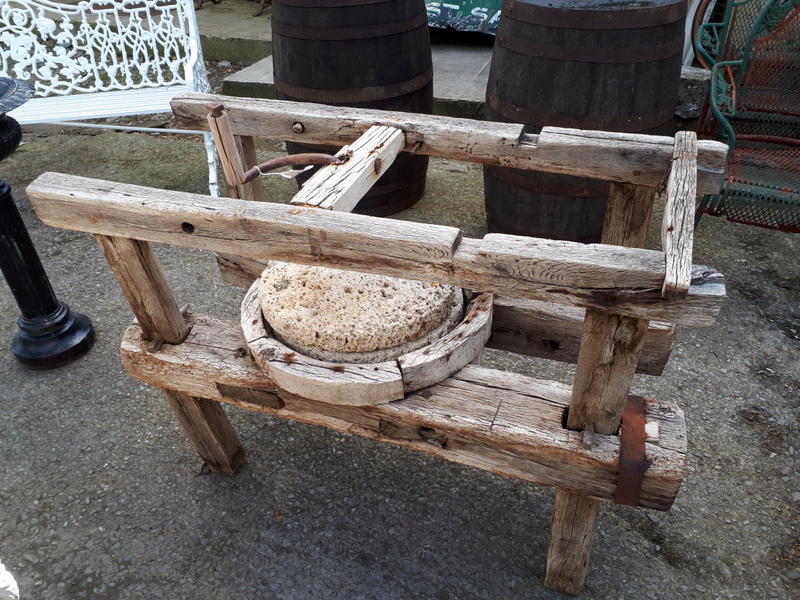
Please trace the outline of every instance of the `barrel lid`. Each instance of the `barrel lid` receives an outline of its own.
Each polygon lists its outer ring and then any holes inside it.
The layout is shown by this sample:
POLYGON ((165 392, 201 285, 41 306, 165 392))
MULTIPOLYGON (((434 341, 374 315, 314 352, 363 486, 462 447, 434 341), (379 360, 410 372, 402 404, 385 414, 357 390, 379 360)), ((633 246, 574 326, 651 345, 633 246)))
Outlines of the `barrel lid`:
POLYGON ((639 27, 654 27, 678 21, 685 21, 688 9, 688 0, 600 0, 507 0, 503 9, 503 16, 537 25, 563 28, 592 30, 603 29, 629 29, 639 27))

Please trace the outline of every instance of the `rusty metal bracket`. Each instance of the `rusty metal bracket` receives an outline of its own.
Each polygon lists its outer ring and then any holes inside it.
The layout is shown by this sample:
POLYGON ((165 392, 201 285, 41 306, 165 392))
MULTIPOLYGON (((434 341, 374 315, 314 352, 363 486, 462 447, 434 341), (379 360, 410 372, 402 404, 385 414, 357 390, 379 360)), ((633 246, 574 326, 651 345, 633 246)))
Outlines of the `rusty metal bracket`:
POLYGON ((630 395, 627 399, 622 419, 622 425, 620 439, 620 467, 615 502, 622 505, 635 506, 639 505, 639 498, 644 474, 653 462, 646 459, 645 444, 646 435, 645 431, 644 398, 630 395))

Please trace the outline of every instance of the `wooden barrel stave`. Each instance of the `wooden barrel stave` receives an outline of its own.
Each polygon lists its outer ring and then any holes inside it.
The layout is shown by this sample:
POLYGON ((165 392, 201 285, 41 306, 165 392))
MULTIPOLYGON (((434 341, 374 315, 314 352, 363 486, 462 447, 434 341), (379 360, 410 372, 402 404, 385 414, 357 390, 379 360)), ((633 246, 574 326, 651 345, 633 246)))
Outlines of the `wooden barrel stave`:
MULTIPOLYGON (((425 7, 423 0, 334 0, 330 2, 319 0, 274 0, 273 5, 273 41, 275 84, 278 99, 407 112, 431 113, 433 108, 432 65, 425 7)), ((415 204, 423 196, 428 163, 427 156, 413 156, 406 153, 400 155, 356 208, 355 212, 381 216, 392 214, 415 204)), ((287 150, 291 153, 318 151, 335 152, 336 148, 324 147, 287 142, 287 150)), ((299 178, 301 184, 312 174, 311 170, 299 178)))

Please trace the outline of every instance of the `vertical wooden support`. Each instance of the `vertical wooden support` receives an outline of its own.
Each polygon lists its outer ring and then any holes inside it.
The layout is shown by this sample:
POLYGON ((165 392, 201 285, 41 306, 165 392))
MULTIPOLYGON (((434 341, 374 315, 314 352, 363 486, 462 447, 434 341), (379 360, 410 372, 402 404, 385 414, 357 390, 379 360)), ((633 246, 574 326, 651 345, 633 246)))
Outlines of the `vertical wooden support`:
POLYGON ((667 197, 662 228, 662 248, 666 256, 666 271, 662 293, 665 298, 672 300, 682 299, 686 297, 691 284, 692 255, 694 224, 695 201, 697 190, 697 140, 695 132, 681 131, 676 134, 672 166, 667 184, 667 197))
POLYGON ((178 391, 162 388, 165 398, 194 447, 212 471, 231 476, 236 475, 245 462, 245 453, 232 426, 219 402, 203 398, 194 397, 178 391))
POLYGON ((569 594, 576 595, 580 593, 584 586, 596 528, 596 522, 600 504, 599 500, 557 489, 551 525, 547 559, 545 586, 569 594))
POLYGON ((210 131, 220 156, 220 160, 223 168, 228 196, 234 198, 248 200, 267 201, 261 181, 257 179, 248 183, 243 183, 244 173, 251 166, 257 164, 254 139, 250 136, 234 136, 231 130, 227 115, 222 104, 211 107, 207 118, 210 131))
MULTIPOLYGON (((640 355, 649 321, 597 310, 587 310, 567 421, 567 428, 612 435, 619 427, 632 380, 640 355)), ((574 596, 581 592, 586 578, 600 503, 596 500, 564 490, 557 490, 549 541, 545 586, 574 596)), ((656 189, 628 184, 611 183, 602 243, 635 247, 644 247, 656 189)))
MULTIPOLYGON (((265 202, 267 200, 263 184, 259 177, 248 183, 235 185, 227 183, 227 192, 229 197, 246 200, 265 202)), ((251 136, 234 136, 237 150, 240 152, 242 162, 246 165, 254 165, 258 164, 256 153, 254 138, 251 136)))
MULTIPOLYGON (((148 242, 125 238, 97 235, 96 238, 133 310, 146 338, 152 342, 154 350, 162 343, 179 344, 187 337, 189 329, 178 307, 148 242)), ((244 461, 244 452, 235 432, 218 402, 203 398, 196 398, 173 390, 163 389, 166 398, 191 442, 203 459, 213 471, 233 475, 240 469, 244 461)))
POLYGON ((143 335, 149 340, 177 344, 181 343, 188 334, 189 329, 178 307, 148 242, 126 238, 96 235, 96 239, 105 255, 107 260, 143 331, 143 335))

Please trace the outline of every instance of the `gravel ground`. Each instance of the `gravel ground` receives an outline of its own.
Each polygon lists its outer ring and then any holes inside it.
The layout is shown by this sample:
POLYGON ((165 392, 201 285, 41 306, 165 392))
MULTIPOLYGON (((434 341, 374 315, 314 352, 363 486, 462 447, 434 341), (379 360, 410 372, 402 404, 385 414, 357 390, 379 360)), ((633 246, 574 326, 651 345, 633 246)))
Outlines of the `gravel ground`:
MULTIPOLYGON (((46 170, 197 192, 205 190, 202 146, 190 137, 52 130, 26 134, 23 146, 0 166, 0 175, 14 186, 15 198, 59 298, 92 318, 99 338, 93 350, 78 362, 55 371, 31 372, 19 367, 8 349, 19 311, 6 285, 0 290, 0 449, 0 560, 17 576, 24 599, 362 599, 518 599, 563 597, 542 587, 553 490, 512 480, 361 438, 227 407, 249 457, 247 464, 235 479, 206 474, 158 391, 129 377, 121 367, 117 345, 132 315, 94 240, 88 235, 45 227, 37 220, 24 193, 25 185, 46 170)), ((800 405, 800 237, 706 218, 697 231, 694 263, 710 265, 726 274, 729 295, 715 328, 681 331, 663 377, 636 377, 634 392, 678 403, 687 413, 689 440, 688 474, 671 512, 604 506, 583 599, 800 598, 800 442, 798 412, 800 405)), ((470 236, 484 235, 480 167, 435 159, 425 200, 401 218, 457 224, 470 236)), ((207 253, 160 246, 156 249, 180 304, 191 303, 194 309, 236 320, 241 290, 222 284, 213 259, 207 253)), ((489 365, 570 381, 570 367, 488 351, 489 365)), ((295 184, 271 177, 270 195, 279 202, 289 199, 295 184)), ((266 158, 280 149, 266 144, 259 150, 266 158)))

